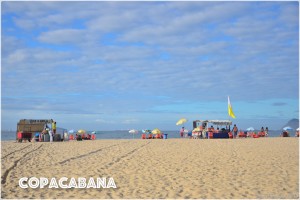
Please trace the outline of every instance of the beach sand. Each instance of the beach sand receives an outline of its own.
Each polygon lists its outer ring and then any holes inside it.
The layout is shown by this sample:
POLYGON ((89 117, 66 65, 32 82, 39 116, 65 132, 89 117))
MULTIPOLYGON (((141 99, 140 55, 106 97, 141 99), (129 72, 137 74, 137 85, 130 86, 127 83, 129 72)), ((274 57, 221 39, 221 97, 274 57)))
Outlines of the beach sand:
POLYGON ((201 140, 187 139, 147 140, 136 139, 126 140, 102 140, 77 142, 77 141, 49 143, 29 143, 1 142, 2 186, 2 198, 46 198, 107 199, 112 198, 116 199, 131 198, 151 199, 155 198, 162 199, 169 198, 173 199, 194 198, 232 198, 236 199, 253 198, 277 199, 282 198, 299 199, 299 138, 262 138, 256 139, 248 138, 246 139, 227 139, 201 140), (54 176, 58 179, 62 177, 72 178, 83 177, 87 178, 94 177, 113 177, 118 189, 111 188, 59 189, 47 188, 23 189, 18 186, 20 177, 45 177, 50 179, 54 176))

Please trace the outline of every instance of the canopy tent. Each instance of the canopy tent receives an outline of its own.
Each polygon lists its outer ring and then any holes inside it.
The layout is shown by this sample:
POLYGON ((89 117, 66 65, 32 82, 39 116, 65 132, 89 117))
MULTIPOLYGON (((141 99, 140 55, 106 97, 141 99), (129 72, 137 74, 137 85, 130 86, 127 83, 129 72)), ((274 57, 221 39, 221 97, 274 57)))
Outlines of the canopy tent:
POLYGON ((198 123, 196 122, 203 123, 211 123, 215 125, 223 126, 224 125, 232 125, 232 121, 228 120, 195 120, 194 123, 198 123))

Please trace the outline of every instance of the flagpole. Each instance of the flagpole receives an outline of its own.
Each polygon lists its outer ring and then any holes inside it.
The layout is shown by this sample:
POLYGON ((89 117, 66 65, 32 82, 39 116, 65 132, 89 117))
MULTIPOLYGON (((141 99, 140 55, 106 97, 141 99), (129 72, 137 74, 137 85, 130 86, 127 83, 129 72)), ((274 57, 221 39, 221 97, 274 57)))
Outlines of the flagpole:
MULTIPOLYGON (((233 112, 230 100, 229 95, 228 94, 228 116, 234 118, 235 118, 235 116, 233 112)), ((229 126, 229 132, 230 130, 230 124, 229 126)), ((234 132, 233 134, 233 139, 234 137, 234 132)))

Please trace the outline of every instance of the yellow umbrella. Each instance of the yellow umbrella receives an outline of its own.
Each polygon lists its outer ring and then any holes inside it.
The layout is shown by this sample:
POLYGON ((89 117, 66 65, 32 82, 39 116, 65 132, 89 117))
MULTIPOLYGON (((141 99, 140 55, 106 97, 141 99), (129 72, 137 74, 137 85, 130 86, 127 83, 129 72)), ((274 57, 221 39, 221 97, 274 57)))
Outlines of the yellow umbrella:
POLYGON ((87 132, 84 130, 80 129, 79 131, 78 129, 78 134, 85 134, 87 132))
POLYGON ((162 133, 158 128, 154 128, 156 129, 152 130, 152 134, 161 134, 162 133))
POLYGON ((197 127, 191 132, 200 132, 201 131, 199 127, 197 127))
POLYGON ((177 125, 181 125, 187 122, 188 120, 186 118, 182 118, 179 120, 178 121, 176 124, 177 125))

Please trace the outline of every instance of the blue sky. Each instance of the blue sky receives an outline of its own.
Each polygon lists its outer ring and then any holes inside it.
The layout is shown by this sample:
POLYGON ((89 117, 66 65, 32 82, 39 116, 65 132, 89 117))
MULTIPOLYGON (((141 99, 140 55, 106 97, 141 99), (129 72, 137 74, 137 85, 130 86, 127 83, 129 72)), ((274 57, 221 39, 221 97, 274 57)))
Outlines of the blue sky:
POLYGON ((292 118, 299 118, 299 2, 72 2, 52 2, 2 2, 1 7, 2 24, 1 53, 1 121, 2 129, 15 129, 17 121, 24 118, 43 119, 55 118, 59 126, 70 129, 105 130, 159 128, 163 130, 177 130, 176 121, 185 116, 189 121, 185 126, 191 128, 193 119, 228 119, 227 108, 227 98, 229 94, 236 118, 232 121, 241 128, 267 126, 271 129, 278 129, 292 118))

